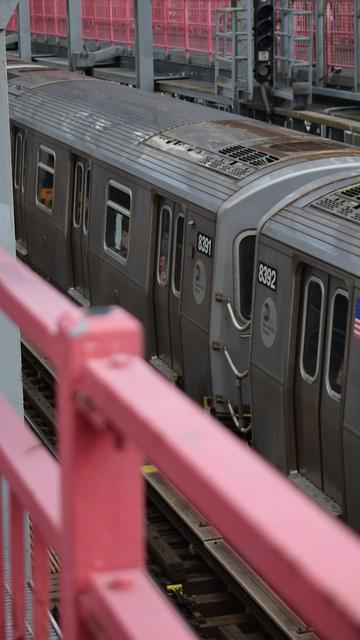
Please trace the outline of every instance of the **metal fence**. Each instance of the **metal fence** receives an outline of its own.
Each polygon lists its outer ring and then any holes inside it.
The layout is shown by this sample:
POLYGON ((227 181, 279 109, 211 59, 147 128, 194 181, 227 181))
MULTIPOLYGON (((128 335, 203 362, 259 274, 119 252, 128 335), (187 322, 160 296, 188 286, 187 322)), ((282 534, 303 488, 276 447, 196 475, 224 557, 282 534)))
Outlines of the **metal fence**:
MULTIPOLYGON (((202 52, 213 58, 215 50, 216 9, 230 7, 230 0, 152 0, 154 46, 166 55, 173 50, 180 50, 187 58, 191 52, 202 52)), ((82 27, 84 39, 112 43, 119 43, 131 49, 134 42, 134 29, 133 0, 82 0, 82 27)), ((329 75, 336 69, 354 69, 355 5, 356 0, 321 0, 323 7, 325 73, 329 75)), ((31 29, 33 33, 64 38, 67 34, 66 0, 30 0, 31 18, 31 29)), ((319 8, 318 0, 289 0, 288 5, 294 9, 313 12, 314 64, 316 61, 316 12, 319 8)), ((309 22, 307 18, 299 16, 296 20, 295 28, 297 35, 309 35, 309 22)), ((302 46, 300 42, 294 55, 299 59, 303 58, 302 46)), ((15 14, 9 25, 9 30, 16 30, 17 26, 15 14)), ((275 6, 284 6, 283 0, 275 0, 275 6)))
MULTIPOLYGON (((153 18, 153 30, 154 46, 162 50, 165 55, 171 50, 181 50, 187 57, 191 51, 205 53, 212 59, 215 49, 215 39, 216 9, 230 6, 230 0, 153 0, 152 4, 153 18)), ((130 48, 134 42, 134 27, 133 0, 82 0, 82 24, 83 38, 87 40, 102 41, 110 43, 120 43, 130 48)), ((62 38, 67 36, 66 0, 30 0, 31 22, 31 29, 34 34, 49 35, 62 38)), ((9 30, 16 30, 17 26, 16 17, 14 15, 9 25, 9 30)))

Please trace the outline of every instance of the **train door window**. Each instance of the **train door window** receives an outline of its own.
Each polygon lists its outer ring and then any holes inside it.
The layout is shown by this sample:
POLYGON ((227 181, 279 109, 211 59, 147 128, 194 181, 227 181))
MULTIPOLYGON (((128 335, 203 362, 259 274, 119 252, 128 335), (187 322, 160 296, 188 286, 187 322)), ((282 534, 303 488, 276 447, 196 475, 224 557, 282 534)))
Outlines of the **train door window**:
POLYGON ((23 150, 23 135, 17 132, 15 142, 15 151, 14 174, 14 184, 15 188, 20 188, 22 170, 23 150))
POLYGON ((21 185, 22 191, 24 194, 25 186, 26 164, 26 145, 27 141, 25 136, 23 137, 22 154, 22 158, 21 185))
POLYGON ((84 170, 82 162, 78 162, 75 169, 74 188, 73 213, 73 223, 74 227, 78 228, 80 226, 81 222, 82 207, 84 188, 84 170))
POLYGON ((312 277, 307 282, 305 286, 304 308, 302 326, 301 349, 301 365, 300 365, 302 376, 309 382, 314 382, 317 378, 319 367, 319 359, 321 339, 322 316, 324 307, 324 287, 322 282, 318 278, 312 277))
POLYGON ((242 320, 248 321, 251 316, 252 298, 253 280, 254 266, 255 246, 256 232, 252 230, 240 234, 235 240, 234 249, 234 261, 235 271, 234 275, 235 291, 235 305, 237 313, 242 320))
POLYGON ((330 330, 328 336, 327 359, 327 375, 326 384, 329 395, 336 399, 340 399, 343 379, 343 370, 348 310, 348 295, 346 291, 339 289, 334 293, 331 303, 330 324, 330 330))
POLYGON ((180 296, 181 282, 182 269, 183 255, 184 233, 184 215, 181 213, 179 213, 176 218, 175 225, 174 237, 173 258, 172 279, 173 293, 178 297, 180 296))
POLYGON ((37 194, 36 201, 38 206, 45 209, 49 212, 51 212, 53 207, 54 189, 55 165, 56 160, 55 153, 51 150, 40 144, 38 152, 37 175, 37 194))
POLYGON ((126 261, 128 257, 129 247, 129 237, 130 219, 132 199, 132 194, 129 189, 113 181, 109 181, 107 189, 106 216, 106 236, 105 240, 107 248, 114 252, 122 259, 126 261))
POLYGON ((168 280, 169 266, 169 256, 171 241, 171 229, 172 211, 168 205, 164 205, 161 210, 160 217, 158 245, 157 275, 158 282, 161 286, 165 286, 168 280))
POLYGON ((91 174, 91 170, 89 166, 86 171, 85 178, 85 193, 84 208, 83 227, 83 231, 86 236, 88 232, 89 219, 90 201, 90 196, 91 174))

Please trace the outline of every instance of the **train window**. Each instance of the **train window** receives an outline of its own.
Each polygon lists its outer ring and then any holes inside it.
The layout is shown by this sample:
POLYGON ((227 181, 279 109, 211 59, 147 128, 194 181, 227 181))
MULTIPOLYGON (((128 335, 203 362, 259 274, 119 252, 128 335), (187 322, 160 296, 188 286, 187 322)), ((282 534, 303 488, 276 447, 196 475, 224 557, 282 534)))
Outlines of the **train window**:
POLYGON ((346 291, 339 289, 335 291, 331 304, 330 325, 331 329, 328 340, 327 369, 327 389, 329 394, 336 399, 340 400, 343 380, 343 371, 347 323, 348 309, 348 295, 346 291))
POLYGON ((83 201, 84 185, 84 170, 82 162, 78 162, 75 169, 74 188, 73 213, 73 223, 74 227, 79 227, 81 222, 82 205, 83 201))
POLYGON ((120 185, 113 181, 109 181, 107 189, 106 218, 106 237, 105 239, 107 248, 116 253, 122 260, 127 260, 129 247, 129 236, 130 218, 132 199, 131 191, 127 188, 120 185))
POLYGON ((91 169, 88 167, 86 171, 85 180, 85 193, 84 210, 83 227, 83 231, 85 235, 88 233, 89 216, 90 204, 90 196, 91 174, 91 169))
POLYGON ((21 180, 21 167, 23 156, 22 144, 23 142, 23 137, 21 133, 17 133, 15 141, 15 151, 14 174, 14 184, 15 188, 19 188, 21 180))
POLYGON ((53 207, 54 189, 55 163, 55 153, 49 149, 41 145, 40 145, 38 153, 37 186, 37 197, 36 199, 37 205, 51 212, 53 207))
POLYGON ((305 286, 304 305, 302 327, 301 350, 301 364, 300 366, 302 375, 308 382, 314 382, 317 376, 319 367, 320 337, 322 322, 324 291, 323 283, 318 278, 312 277, 307 282, 305 286))
POLYGON ((131 193, 127 188, 126 190, 115 183, 110 182, 108 186, 108 200, 117 205, 121 208, 129 212, 131 208, 131 193))
POLYGON ((157 278, 158 282, 161 286, 165 286, 168 280, 170 244, 171 240, 170 236, 171 234, 171 224, 172 212, 169 206, 165 205, 161 208, 160 218, 158 244, 157 278))
POLYGON ((252 230, 240 234, 236 239, 234 246, 234 272, 235 294, 235 304, 237 313, 242 320, 248 321, 251 317, 252 297, 254 265, 255 246, 256 232, 252 230))
POLYGON ((175 295, 179 297, 180 293, 183 255, 184 233, 184 216, 181 212, 177 216, 175 224, 174 240, 173 255, 173 266, 172 281, 173 291, 175 295))

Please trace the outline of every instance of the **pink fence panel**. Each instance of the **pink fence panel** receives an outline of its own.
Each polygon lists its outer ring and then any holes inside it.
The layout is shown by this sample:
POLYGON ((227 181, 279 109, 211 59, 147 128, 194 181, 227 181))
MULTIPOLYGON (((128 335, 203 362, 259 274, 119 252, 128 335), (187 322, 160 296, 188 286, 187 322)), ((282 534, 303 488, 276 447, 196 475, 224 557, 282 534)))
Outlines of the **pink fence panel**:
MULTIPOLYGON (((152 8, 153 30, 153 44, 155 47, 163 49, 164 53, 167 54, 168 52, 168 5, 167 0, 152 0, 152 8)), ((178 26, 181 28, 181 25, 178 26)))
POLYGON ((120 43, 129 46, 134 42, 133 0, 82 0, 82 15, 83 35, 84 39, 97 40, 103 40, 112 43, 120 43))
POLYGON ((46 35, 46 22, 45 18, 46 12, 45 8, 48 3, 46 0, 30 0, 30 13, 31 29, 32 33, 46 35))
POLYGON ((17 11, 15 11, 12 16, 9 22, 7 27, 7 31, 17 31, 17 25, 18 27, 17 20, 17 11))
POLYGON ((355 8, 355 4, 354 0, 327 0, 325 13, 326 27, 326 64, 328 73, 336 67, 347 69, 354 69, 354 31, 355 17, 354 12, 355 8))
POLYGON ((112 12, 113 30, 113 36, 114 40, 112 42, 125 44, 129 47, 134 44, 135 36, 134 13, 134 5, 133 0, 113 0, 112 12))
POLYGON ((190 51, 201 51, 208 54, 209 58, 213 56, 215 51, 216 9, 223 9, 231 6, 230 0, 188 0, 188 18, 187 22, 189 47, 190 51))
MULTIPOLYGON (((294 26, 295 34, 301 36, 309 36, 310 32, 310 22, 312 25, 312 35, 313 57, 313 63, 316 63, 316 24, 315 20, 316 0, 294 0, 292 4, 293 9, 301 11, 310 11, 312 15, 312 21, 309 16, 300 14, 294 16, 294 26)), ((309 59, 308 44, 301 42, 296 42, 294 54, 297 61, 306 61, 309 59)))
POLYGON ((167 39, 168 47, 172 49, 176 49, 188 51, 187 32, 187 11, 186 2, 183 0, 166 0, 167 10, 166 22, 167 32, 167 39))
POLYGON ((51 35, 57 37, 66 37, 67 33, 67 15, 66 0, 30 0, 30 8, 31 30, 34 33, 45 35, 51 35))

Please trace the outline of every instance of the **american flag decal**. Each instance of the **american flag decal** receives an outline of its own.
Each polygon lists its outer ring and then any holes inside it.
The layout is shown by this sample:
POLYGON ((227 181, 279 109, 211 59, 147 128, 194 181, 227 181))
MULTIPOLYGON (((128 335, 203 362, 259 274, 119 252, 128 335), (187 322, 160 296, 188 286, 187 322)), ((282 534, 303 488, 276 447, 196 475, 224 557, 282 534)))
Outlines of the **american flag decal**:
POLYGON ((354 336, 359 339, 360 339, 360 298, 356 299, 355 313, 354 332, 354 336))

